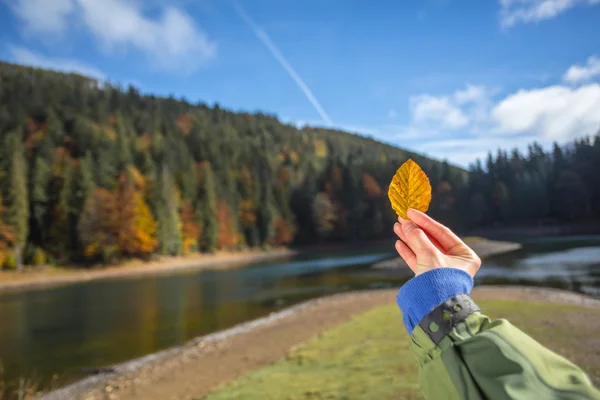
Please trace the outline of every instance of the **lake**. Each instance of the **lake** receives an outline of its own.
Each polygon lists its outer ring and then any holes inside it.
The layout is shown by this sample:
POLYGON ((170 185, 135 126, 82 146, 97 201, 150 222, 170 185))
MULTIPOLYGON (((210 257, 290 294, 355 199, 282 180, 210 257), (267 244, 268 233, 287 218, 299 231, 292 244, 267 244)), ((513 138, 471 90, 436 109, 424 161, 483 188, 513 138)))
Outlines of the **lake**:
MULTIPOLYGON (((81 377, 80 368, 106 366, 157 351, 186 341, 194 337, 230 327, 238 323, 259 317, 310 298, 350 290, 398 287, 411 276, 407 270, 376 270, 371 268, 372 263, 394 256, 392 240, 390 245, 323 253, 313 256, 307 254, 263 262, 240 269, 187 272, 168 276, 144 277, 132 279, 99 281, 27 292, 0 294, 0 358, 4 364, 5 378, 13 379, 19 376, 33 377, 47 383, 55 373, 62 384, 81 377)), ((523 249, 486 260, 477 279, 477 283, 496 284, 525 284, 565 288, 600 297, 600 236, 542 239, 525 242, 523 249)))

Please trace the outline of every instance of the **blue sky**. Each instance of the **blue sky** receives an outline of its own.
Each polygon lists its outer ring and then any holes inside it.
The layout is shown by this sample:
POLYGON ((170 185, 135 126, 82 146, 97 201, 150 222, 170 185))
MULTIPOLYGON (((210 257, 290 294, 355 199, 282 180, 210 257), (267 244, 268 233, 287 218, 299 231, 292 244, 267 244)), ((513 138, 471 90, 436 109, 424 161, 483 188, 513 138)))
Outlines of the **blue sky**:
POLYGON ((597 28, 600 21, 600 0, 335 0, 173 0, 0 0, 0 58, 13 62, 81 73, 139 88, 142 92, 183 97, 192 102, 218 103, 229 109, 275 113, 284 121, 300 125, 329 126, 360 133, 464 166, 496 147, 524 149, 533 139, 546 145, 596 133, 600 128, 600 41, 597 28))

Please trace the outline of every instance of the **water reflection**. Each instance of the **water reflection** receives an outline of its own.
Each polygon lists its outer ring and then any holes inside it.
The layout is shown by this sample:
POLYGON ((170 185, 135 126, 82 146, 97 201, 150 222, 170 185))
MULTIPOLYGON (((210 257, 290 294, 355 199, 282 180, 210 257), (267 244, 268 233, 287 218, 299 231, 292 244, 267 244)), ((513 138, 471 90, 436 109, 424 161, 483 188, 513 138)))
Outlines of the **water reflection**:
MULTIPOLYGON (((244 269, 182 273, 177 275, 87 283, 45 290, 0 295, 0 356, 9 377, 37 375, 47 381, 55 373, 60 374, 63 383, 80 377, 80 368, 104 366, 141 356, 185 341, 196 336, 216 331, 307 299, 327 294, 349 290, 399 286, 411 276, 408 270, 374 270, 369 267, 376 261, 393 256, 392 245, 364 250, 354 249, 333 254, 306 255, 257 264, 244 269)), ((600 296, 600 237, 574 241, 540 241, 528 243, 521 250, 486 261, 477 279, 484 283, 532 284, 568 288, 600 296)))
POLYGON ((477 277, 478 283, 491 283, 524 284, 562 288, 584 293, 593 296, 600 296, 600 247, 597 239, 585 237, 577 241, 571 240, 559 242, 554 239, 546 241, 537 240, 525 244, 524 249, 494 258, 485 262, 477 277))

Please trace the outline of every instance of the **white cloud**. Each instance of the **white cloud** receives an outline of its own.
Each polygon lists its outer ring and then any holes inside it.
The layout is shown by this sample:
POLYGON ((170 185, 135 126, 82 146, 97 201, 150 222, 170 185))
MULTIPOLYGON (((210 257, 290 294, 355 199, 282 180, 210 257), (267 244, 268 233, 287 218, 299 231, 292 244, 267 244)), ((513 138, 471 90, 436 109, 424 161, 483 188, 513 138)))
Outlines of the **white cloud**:
POLYGON ((213 58, 216 54, 216 44, 209 40, 205 34, 197 28, 191 17, 181 10, 169 6, 165 7, 161 16, 154 20, 144 15, 141 9, 132 3, 128 3, 122 0, 76 0, 81 8, 83 19, 93 34, 108 48, 115 46, 133 47, 149 55, 157 66, 167 69, 180 69, 189 70, 204 62, 213 58))
POLYGON ((534 141, 549 147, 554 141, 564 143, 574 138, 597 133, 600 129, 600 83, 590 83, 576 87, 559 84, 540 88, 522 89, 499 97, 497 92, 483 86, 470 85, 446 95, 435 96, 430 94, 421 94, 410 99, 411 120, 407 126, 399 127, 392 131, 382 126, 379 137, 386 136, 397 144, 421 151, 435 157, 444 158, 464 166, 491 151, 516 147, 525 150, 528 144, 534 141))
POLYGON ((600 0, 499 0, 501 9, 500 13, 501 17, 501 22, 504 27, 510 27, 520 23, 533 23, 553 18, 566 11, 577 6, 581 6, 585 5, 590 6, 600 4, 600 0))
POLYGON ((596 133, 600 127, 600 84, 590 84, 577 88, 573 88, 557 85, 539 89, 522 90, 507 97, 495 106, 491 113, 491 117, 495 124, 495 130, 502 134, 528 133, 541 137, 555 140, 559 140, 596 133))
POLYGON ((98 69, 75 60, 60 58, 55 58, 47 57, 24 48, 16 46, 10 48, 13 62, 20 64, 43 68, 64 72, 72 72, 77 73, 100 80, 105 80, 106 76, 98 69))
POLYGON ((600 75, 600 58, 598 57, 592 56, 588 58, 586 65, 581 66, 579 65, 574 65, 570 67, 564 75, 563 78, 564 81, 570 83, 578 83, 588 81, 600 75))
POLYGON ((480 86, 468 84, 464 90, 460 90, 454 93, 453 97, 458 104, 465 104, 478 102, 487 98, 488 94, 488 90, 484 86, 480 86))
POLYGON ((411 98, 410 103, 412 113, 414 121, 418 123, 425 123, 440 124, 442 128, 452 129, 456 129, 464 127, 468 124, 469 120, 458 106, 452 103, 448 97, 439 97, 428 95, 420 95, 411 98))
POLYGON ((25 26, 26 30, 33 33, 46 34, 58 34, 63 32, 67 27, 67 16, 73 11, 74 5, 73 0, 18 0, 12 7, 13 12, 21 19, 25 26))
POLYGON ((525 89, 509 94, 498 100, 494 99, 490 90, 482 86, 467 85, 465 89, 458 90, 450 95, 438 96, 427 94, 412 97, 409 102, 412 113, 411 123, 406 130, 406 137, 416 137, 415 132, 428 133, 435 132, 439 135, 460 133, 476 135, 496 135, 512 137, 516 135, 529 135, 533 137, 561 140, 596 133, 600 127, 600 84, 592 83, 577 87, 558 85, 541 88, 525 89))
POLYGON ((437 96, 426 94, 411 97, 409 101, 410 107, 412 114, 412 122, 411 131, 419 131, 456 130, 466 128, 476 123, 486 116, 489 105, 489 98, 491 94, 491 90, 483 86, 468 84, 464 89, 458 90, 450 95, 444 96, 437 96))
POLYGON ((19 0, 13 10, 23 21, 28 33, 77 34, 77 29, 82 25, 99 41, 103 49, 110 51, 114 49, 136 50, 146 55, 155 68, 188 72, 216 57, 217 47, 186 12, 173 6, 164 6, 157 17, 150 17, 142 7, 143 3, 123 0, 19 0), (36 26, 41 22, 42 29, 36 26))

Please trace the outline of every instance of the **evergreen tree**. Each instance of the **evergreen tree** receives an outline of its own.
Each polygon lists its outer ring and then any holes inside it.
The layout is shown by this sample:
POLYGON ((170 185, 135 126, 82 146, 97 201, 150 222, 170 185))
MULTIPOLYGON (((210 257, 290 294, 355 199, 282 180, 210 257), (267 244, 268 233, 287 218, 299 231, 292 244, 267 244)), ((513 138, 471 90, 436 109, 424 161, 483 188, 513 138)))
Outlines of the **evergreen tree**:
POLYGON ((200 248, 204 251, 211 252, 216 249, 218 231, 217 208, 216 188, 214 180, 212 166, 208 163, 203 163, 201 167, 199 191, 198 199, 196 207, 196 213, 199 219, 202 234, 199 240, 200 248))
POLYGON ((75 226, 71 225, 69 212, 72 189, 73 177, 73 162, 68 156, 64 161, 64 165, 61 172, 53 179, 53 191, 57 197, 53 201, 53 206, 50 214, 50 218, 47 248, 61 265, 67 263, 71 256, 72 243, 72 239, 76 232, 75 226))
POLYGON ((76 233, 79 220, 87 200, 95 187, 93 168, 93 161, 90 151, 86 155, 78 160, 78 164, 73 173, 71 185, 71 192, 69 196, 68 206, 69 224, 71 234, 69 240, 70 246, 76 253, 79 251, 80 239, 76 233))
POLYGON ((178 200, 176 194, 176 188, 166 166, 163 166, 159 183, 157 186, 158 193, 158 208, 156 212, 158 224, 158 230, 157 235, 160 246, 160 250, 163 255, 179 255, 182 250, 181 223, 178 212, 178 200))
POLYGON ((6 223, 11 227, 14 232, 15 237, 14 246, 14 255, 16 264, 18 271, 22 270, 23 264, 23 254, 27 241, 29 230, 29 201, 27 187, 27 165, 22 144, 19 135, 15 134, 9 134, 5 140, 5 147, 10 155, 10 163, 7 175, 7 182, 5 195, 6 223))
POLYGON ((50 205, 49 202, 50 187, 49 187, 52 176, 51 168, 46 159, 40 156, 36 156, 33 165, 30 193, 31 193, 31 212, 33 220, 33 225, 32 234, 36 242, 40 244, 44 244, 47 238, 47 228, 46 224, 50 205))
POLYGON ((493 151, 483 162, 477 161, 469 171, 357 135, 331 129, 305 127, 299 130, 265 113, 235 113, 222 108, 141 94, 132 87, 126 90, 81 76, 27 68, 0 62, 0 192, 5 210, 0 227, 0 246, 10 253, 10 266, 24 251, 38 264, 46 252, 63 265, 73 260, 108 261, 130 256, 145 256, 154 252, 174 254, 196 250, 207 251, 262 245, 309 244, 318 241, 369 240, 391 232, 387 227, 396 219, 386 195, 388 183, 399 166, 411 156, 427 173, 434 192, 429 214, 463 233, 474 227, 559 223, 571 224, 600 222, 600 136, 583 137, 563 146, 556 144, 549 150, 533 142, 526 153, 508 149, 493 151), (131 190, 119 180, 124 172, 132 175, 131 190))

